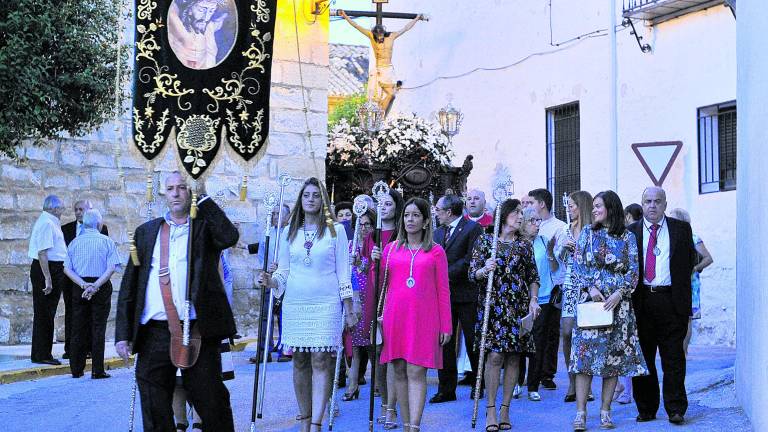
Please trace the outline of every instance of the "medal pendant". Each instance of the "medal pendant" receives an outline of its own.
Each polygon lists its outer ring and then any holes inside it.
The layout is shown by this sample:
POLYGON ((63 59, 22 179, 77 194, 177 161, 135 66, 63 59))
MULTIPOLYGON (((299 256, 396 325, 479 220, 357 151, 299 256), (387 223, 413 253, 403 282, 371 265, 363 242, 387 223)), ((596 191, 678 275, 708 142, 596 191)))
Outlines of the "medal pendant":
POLYGON ((413 277, 409 277, 406 282, 407 287, 409 288, 413 288, 415 286, 416 282, 414 278, 413 277))
POLYGON ((313 244, 313 242, 311 241, 305 241, 304 246, 304 248, 308 250, 312 248, 313 244))
POLYGON ((311 266, 312 261, 309 255, 308 255, 303 259, 305 266, 311 266))
POLYGON ((661 251, 659 247, 654 247, 653 252, 653 253, 655 256, 659 256, 661 253, 661 251))

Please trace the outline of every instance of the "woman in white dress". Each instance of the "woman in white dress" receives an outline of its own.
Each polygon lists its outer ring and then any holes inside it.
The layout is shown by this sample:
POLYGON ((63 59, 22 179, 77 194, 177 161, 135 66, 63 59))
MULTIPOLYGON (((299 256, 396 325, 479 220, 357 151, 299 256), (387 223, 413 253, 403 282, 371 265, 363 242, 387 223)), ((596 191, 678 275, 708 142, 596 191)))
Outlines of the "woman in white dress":
POLYGON ((330 228, 326 224, 324 203, 320 184, 316 178, 308 178, 302 187, 295 207, 290 216, 290 224, 281 234, 277 271, 270 277, 266 273, 259 278, 259 285, 268 284, 276 297, 284 296, 282 304, 283 323, 282 349, 293 351, 294 388, 300 411, 301 432, 320 431, 331 384, 334 367, 331 354, 342 344, 342 318, 348 327, 356 325, 357 317, 352 308, 352 289, 350 279, 347 236, 341 224, 335 224, 336 237, 332 237, 330 228))

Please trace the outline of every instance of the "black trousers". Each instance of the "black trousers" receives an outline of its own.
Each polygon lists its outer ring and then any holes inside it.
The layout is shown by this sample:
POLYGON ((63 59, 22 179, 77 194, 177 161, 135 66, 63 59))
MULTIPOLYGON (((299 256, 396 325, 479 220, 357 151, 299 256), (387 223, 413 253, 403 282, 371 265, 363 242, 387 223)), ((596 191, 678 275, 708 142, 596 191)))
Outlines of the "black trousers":
MULTIPOLYGON (((144 432, 164 432, 175 431, 172 404, 177 368, 171 363, 169 354, 170 334, 165 321, 151 321, 146 325, 140 327, 141 342, 137 350, 136 378, 141 399, 144 432)), ((229 393, 222 380, 220 352, 221 339, 203 339, 199 356, 195 366, 181 371, 183 387, 187 390, 188 399, 200 416, 205 432, 234 432, 234 428, 229 393)))
POLYGON ((534 322, 532 333, 536 350, 530 363, 527 384, 529 392, 534 391, 538 391, 541 380, 554 378, 557 366, 557 357, 559 346, 560 318, 561 311, 552 304, 546 304, 541 306, 541 312, 534 322))
POLYGON ((472 369, 472 373, 471 378, 474 378, 478 367, 478 356, 479 352, 474 350, 475 325, 477 318, 477 304, 473 302, 469 303, 451 303, 452 325, 453 333, 451 341, 443 347, 443 368, 438 371, 439 384, 438 388, 438 392, 449 395, 455 394, 458 377, 457 362, 458 334, 457 329, 459 324, 463 332, 466 351, 468 355, 472 369))
MULTIPOLYGON (((86 362, 86 354, 91 351, 92 357, 92 374, 104 373, 104 351, 106 326, 111 306, 111 300, 113 289, 111 282, 107 281, 94 295, 90 301, 82 298, 83 289, 73 283, 72 297, 71 301, 72 305, 73 319, 72 341, 70 347, 70 367, 72 374, 78 374, 83 372, 86 362)), ((94 282, 99 278, 91 277, 84 277, 84 282, 94 282)))
MULTIPOLYGON (((645 303, 637 315, 638 325, 638 334, 642 351, 650 374, 633 378, 633 393, 639 413, 646 415, 656 415, 660 404, 660 391, 655 359, 657 350, 660 356, 663 373, 663 398, 665 411, 670 415, 677 413, 684 415, 688 406, 685 384, 686 364, 683 342, 687 332, 688 317, 676 314, 670 297, 668 293, 648 293, 645 303)), ((645 289, 641 286, 637 289, 645 289)))
POLYGON ((59 300, 62 293, 63 286, 69 282, 63 271, 63 262, 49 261, 49 267, 52 283, 52 291, 48 295, 44 294, 45 284, 45 279, 38 260, 33 260, 30 271, 30 278, 32 286, 33 300, 33 330, 32 335, 31 358, 32 362, 52 359, 52 346, 54 334, 54 320, 59 300))

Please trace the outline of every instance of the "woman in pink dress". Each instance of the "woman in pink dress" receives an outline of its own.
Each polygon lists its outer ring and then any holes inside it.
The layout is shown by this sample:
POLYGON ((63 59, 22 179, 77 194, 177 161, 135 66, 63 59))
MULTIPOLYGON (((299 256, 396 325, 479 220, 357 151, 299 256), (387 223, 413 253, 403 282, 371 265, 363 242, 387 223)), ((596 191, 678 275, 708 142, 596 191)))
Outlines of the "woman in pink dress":
POLYGON ((448 343, 452 335, 447 263, 446 255, 443 249, 433 241, 430 206, 426 200, 412 197, 405 205, 396 241, 385 247, 382 256, 385 272, 383 314, 382 322, 383 344, 380 363, 392 362, 395 373, 396 393, 400 406, 405 432, 419 432, 427 391, 426 374, 429 368, 442 368, 442 346, 448 343))

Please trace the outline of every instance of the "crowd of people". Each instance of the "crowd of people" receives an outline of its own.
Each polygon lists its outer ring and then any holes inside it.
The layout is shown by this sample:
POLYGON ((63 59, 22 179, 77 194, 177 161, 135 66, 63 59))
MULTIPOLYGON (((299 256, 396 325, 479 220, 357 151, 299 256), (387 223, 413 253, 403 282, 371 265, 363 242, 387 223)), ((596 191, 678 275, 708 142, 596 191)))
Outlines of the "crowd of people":
MULTIPOLYGON (((358 217, 346 201, 330 207, 322 183, 311 177, 304 182, 293 207, 274 209, 270 249, 265 251, 268 271, 258 271, 254 283, 278 300, 279 340, 270 346, 284 361, 292 361, 294 390, 299 412, 296 418, 302 431, 320 431, 331 396, 337 349, 343 345, 342 402, 358 399, 368 367, 376 373, 370 389, 381 401, 378 419, 384 429, 402 428, 406 432, 420 432, 427 399, 427 370, 438 369, 438 390, 428 399, 430 404, 456 402, 458 385, 473 385, 472 398, 485 399, 484 427, 487 432, 512 430, 511 402, 526 388, 529 401, 542 401, 541 389, 554 390, 560 345, 569 377, 564 403, 575 403, 574 431, 586 431, 593 377, 601 377, 599 427, 615 428, 611 415, 612 402, 637 404, 637 422, 654 421, 662 400, 670 423, 683 425, 687 406, 685 371, 691 320, 700 317, 699 273, 713 261, 701 239, 692 233, 689 214, 679 208, 666 213, 666 194, 659 186, 644 189, 640 203, 624 207, 617 193, 576 191, 567 196, 567 223, 554 217, 554 199, 547 189, 534 189, 520 199, 509 199, 497 204, 498 227, 481 190, 469 190, 465 197, 445 195, 433 203, 419 197, 404 198, 393 188, 377 202, 365 196, 369 209, 358 217), (657 350, 662 360, 664 386, 660 390, 656 367, 657 350), (466 356, 469 369, 459 381, 461 356, 466 356)), ((193 406, 200 430, 234 430, 228 390, 222 381, 221 345, 236 334, 231 304, 231 273, 225 251, 239 241, 238 229, 203 190, 195 204, 197 214, 190 233, 191 192, 183 176, 176 171, 163 180, 168 213, 135 229, 136 260, 121 261, 98 212, 86 200, 75 203, 76 222, 60 226, 63 203, 55 196, 48 197, 30 238, 31 275, 35 313, 32 361, 57 364, 51 353, 55 309, 62 292, 65 297, 68 352, 73 377, 82 377, 86 354, 93 358, 92 378, 108 378, 103 369, 104 334, 112 289, 109 278, 125 263, 116 314, 116 350, 124 358, 137 353, 136 375, 145 430, 187 430, 186 402, 193 406), (177 345, 173 322, 188 319, 199 343, 193 364, 180 368, 169 353, 177 345), (188 316, 184 299, 191 300, 188 316)))

